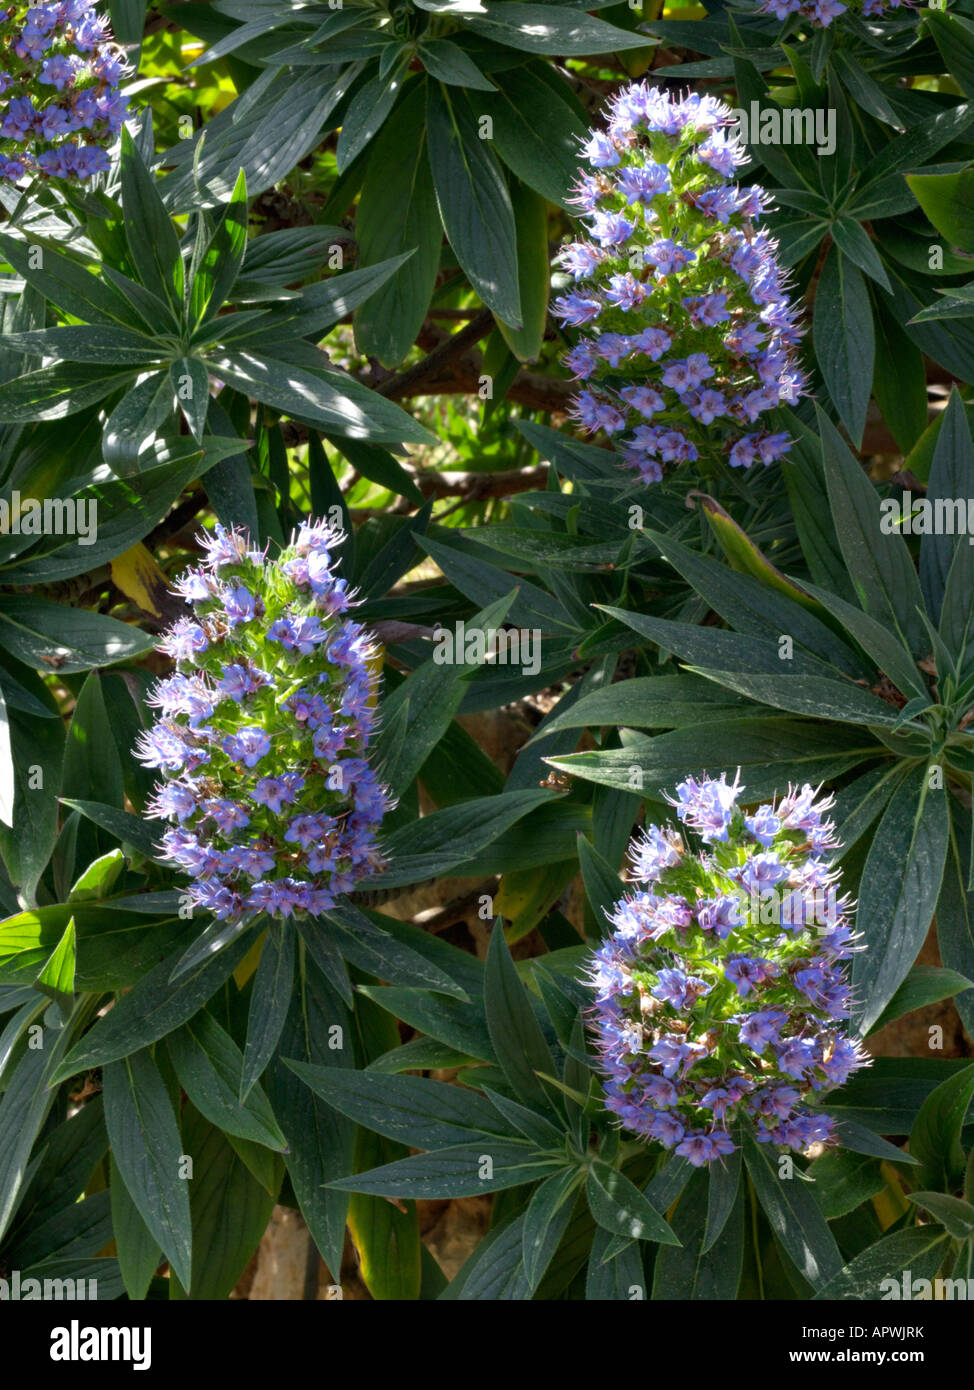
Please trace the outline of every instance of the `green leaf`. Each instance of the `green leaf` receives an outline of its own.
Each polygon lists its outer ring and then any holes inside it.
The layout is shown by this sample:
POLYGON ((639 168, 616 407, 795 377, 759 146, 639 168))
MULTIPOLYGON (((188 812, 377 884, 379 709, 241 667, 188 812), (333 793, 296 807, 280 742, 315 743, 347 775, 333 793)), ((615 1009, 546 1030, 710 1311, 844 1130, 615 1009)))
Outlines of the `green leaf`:
POLYGON ((974 27, 969 20, 958 14, 924 13, 923 25, 932 36, 940 52, 948 71, 967 95, 974 95, 974 27))
MULTIPOLYGON (((971 601, 970 591, 959 595, 956 585, 970 579, 974 547, 952 534, 939 534, 937 527, 933 533, 922 536, 919 566, 920 583, 931 622, 942 621, 943 632, 952 656, 960 661, 970 638, 969 628, 971 601), (959 572, 953 583, 950 607, 943 612, 948 578, 955 564, 959 572)), ((946 505, 948 519, 954 522, 954 499, 966 499, 974 489, 974 448, 962 398, 955 387, 948 403, 937 438, 930 469, 926 494, 936 519, 946 505)))
POLYGON ((567 208, 570 191, 578 172, 578 146, 587 134, 586 126, 569 103, 570 90, 546 65, 530 63, 496 74, 497 94, 478 99, 478 104, 493 120, 493 143, 499 158, 520 180, 555 205, 567 208))
POLYGON ((485 970, 485 1012, 494 1054, 518 1097, 528 1106, 552 1114, 553 1104, 537 1073, 556 1074, 555 1064, 510 954, 501 922, 496 920, 492 929, 485 970))
POLYGON ((11 423, 61 419, 85 409, 132 383, 134 368, 109 371, 103 366, 59 362, 55 365, 32 371, 0 385, 0 421, 11 423))
POLYGON ((830 249, 820 275, 814 303, 814 344, 816 357, 832 399, 855 444, 861 442, 873 376, 875 340, 869 294, 861 272, 836 246, 830 249))
POLYGON ((129 255, 141 281, 150 291, 168 302, 177 310, 181 307, 183 291, 183 265, 178 240, 172 221, 164 207, 153 176, 146 167, 127 128, 123 127, 121 141, 121 187, 124 212, 123 225, 129 255))
POLYGON ((632 739, 622 748, 545 759, 553 767, 600 784, 649 795, 670 790, 688 775, 718 777, 725 771, 731 780, 739 767, 750 800, 770 797, 790 781, 815 783, 837 775, 876 753, 876 744, 855 728, 817 727, 814 723, 782 716, 757 720, 752 717, 716 720, 700 729, 681 729, 652 738, 632 739))
POLYGON ((821 604, 775 567, 725 509, 713 498, 706 494, 700 494, 699 499, 702 510, 719 541, 732 568, 750 575, 794 604, 796 603, 821 618, 821 604))
POLYGON ((34 983, 36 988, 56 1001, 65 1009, 69 1006, 75 991, 75 927, 73 917, 69 922, 61 939, 34 983))
POLYGON ((341 1069, 355 1067, 353 1018, 320 971, 302 952, 294 994, 277 1053, 269 1066, 264 1085, 288 1144, 285 1165, 302 1213, 330 1271, 340 1271, 348 1205, 347 1195, 329 1189, 328 1182, 352 1170, 355 1127, 328 1104, 324 1104, 281 1058, 290 1057, 312 1065, 341 1069))
POLYGON ((571 1218, 574 1204, 571 1199, 582 1176, 577 1168, 567 1168, 548 1178, 537 1187, 525 1212, 522 1233, 522 1256, 526 1281, 531 1291, 535 1290, 547 1269, 571 1218))
POLYGON ((106 1124, 116 1166, 143 1220, 182 1283, 189 1286, 192 1256, 189 1186, 181 1174, 183 1147, 165 1084, 147 1047, 102 1068, 106 1124))
POLYGON ((495 84, 489 80, 465 50, 458 45, 445 38, 424 38, 417 44, 417 55, 431 77, 441 82, 472 90, 492 92, 496 90, 495 84))
MULTIPOLYGON (((449 648, 441 643, 427 660, 383 702, 383 718, 393 727, 400 709, 408 703, 409 713, 401 734, 397 731, 398 747, 394 758, 389 758, 380 737, 377 760, 383 769, 383 778, 395 795, 402 795, 445 733, 458 709, 465 692, 463 680, 475 670, 477 662, 466 659, 466 651, 455 651, 452 642, 449 648)), ((480 610, 467 624, 469 632, 483 634, 497 629, 505 618, 514 594, 508 595, 480 610)))
MULTIPOLYGON (((307 421, 333 434, 385 443, 428 443, 430 435, 403 410, 347 376, 331 371, 314 371, 249 352, 212 350, 207 356, 207 363, 213 372, 242 391, 300 421, 307 421)), ((0 387, 0 410, 4 387, 0 387)))
POLYGON ((842 1257, 820 1208, 808 1186, 798 1174, 787 1180, 779 1177, 773 1154, 768 1154, 768 1146, 758 1144, 750 1130, 744 1132, 744 1159, 758 1197, 774 1233, 789 1257, 803 1277, 818 1291, 842 1269, 842 1257))
POLYGON ((437 275, 442 237, 426 146, 425 96, 419 83, 403 97, 394 120, 386 125, 373 144, 357 209, 355 228, 361 267, 368 267, 413 250, 413 255, 355 312, 355 337, 358 348, 365 356, 375 356, 385 367, 394 368, 405 358, 426 316, 437 275))
POLYGON ((240 1138, 280 1151, 286 1149, 286 1141, 265 1094, 259 1085, 253 1084, 244 1101, 240 1099, 243 1070, 243 1057, 236 1043, 207 1011, 203 1010, 180 1028, 168 1035, 166 1045, 181 1086, 198 1111, 221 1129, 240 1138))
POLYGON ((157 856, 155 833, 141 818, 106 804, 77 799, 61 798, 63 804, 77 811, 119 838, 125 844, 129 844, 150 858, 157 856))
POLYGON ((512 190, 512 203, 516 226, 519 288, 523 325, 515 329, 500 320, 498 328, 512 354, 521 362, 534 362, 540 356, 546 327, 549 290, 549 249, 547 223, 547 208, 544 198, 519 181, 512 190))
POLYGON ((742 1150, 738 1141, 738 1146, 718 1164, 711 1164, 707 1206, 706 1225, 700 1250, 702 1255, 714 1248, 734 1210, 739 1195, 742 1164, 742 1150))
POLYGON ((814 1180, 813 1192, 828 1220, 834 1220, 848 1214, 883 1190, 886 1185, 879 1160, 874 1157, 839 1149, 824 1153, 811 1164, 808 1173, 814 1180))
POLYGON ((745 713, 751 706, 745 699, 698 676, 681 674, 673 676, 633 677, 586 695, 562 712, 563 699, 544 725, 545 734, 568 728, 588 728, 604 725, 665 729, 725 718, 731 713, 745 713))
POLYGON ((452 1281, 439 1295, 439 1300, 464 1301, 523 1301, 531 1296, 523 1262, 523 1233, 526 1215, 523 1211, 488 1232, 480 1241, 452 1281))
POLYGON ((235 942, 217 956, 204 961, 172 983, 170 977, 181 949, 144 975, 76 1045, 58 1069, 56 1081, 67 1079, 80 1071, 106 1065, 158 1040, 191 1018, 224 982, 244 957, 251 944, 246 937, 235 942))
POLYGON ((10 881, 17 889, 21 904, 32 905, 36 888, 57 841, 58 795, 65 737, 64 726, 60 721, 24 717, 11 712, 9 719, 15 786, 13 816, 14 826, 0 825, 0 848, 10 881))
MULTIPOLYGON (((973 864, 971 859, 972 827, 970 814, 954 800, 951 805, 951 851, 945 871, 941 895, 937 905, 937 936, 941 959, 947 967, 974 978, 974 894, 971 890, 973 864)), ((974 1024, 974 992, 965 991, 955 997, 955 1006, 969 1031, 974 1024)))
POLYGON ((935 228, 954 246, 967 253, 974 252, 974 171, 965 170, 955 173, 906 175, 906 182, 935 228))
POLYGON ((862 608, 879 623, 900 634, 911 652, 918 657, 928 655, 928 642, 920 616, 923 609, 922 591, 905 540, 899 535, 881 533, 877 492, 831 423, 820 411, 817 418, 822 442, 824 468, 832 513, 840 546, 862 608))
POLYGON ((798 675, 781 675, 776 679, 763 673, 751 676, 744 672, 713 669, 696 666, 697 672, 756 701, 762 700, 773 707, 794 713, 840 722, 870 726, 885 725, 892 727, 898 723, 899 712, 889 704, 849 683, 798 675))
POLYGON ((166 354, 162 346, 142 333, 116 324, 103 326, 75 325, 47 328, 5 335, 5 344, 9 349, 33 356, 58 357, 70 362, 111 366, 120 365, 156 366, 166 354))
POLYGON ((886 290, 891 287, 875 244, 870 238, 859 221, 850 216, 840 216, 831 224, 830 231, 836 245, 845 257, 886 290))
POLYGON ((71 258, 57 242, 45 240, 32 233, 28 246, 6 235, 0 235, 0 250, 15 272, 45 298, 65 313, 90 323, 124 327, 144 332, 148 325, 122 294, 115 290, 99 275, 84 268, 71 258), (31 247, 36 247, 43 253, 39 257, 31 253, 31 247))
POLYGON ((143 1219, 119 1172, 117 1160, 110 1155, 110 1190, 112 1231, 125 1290, 132 1301, 144 1299, 154 1275, 163 1258, 161 1248, 143 1219))
POLYGON ((239 1099, 245 1102, 252 1088, 266 1067, 280 1038, 291 1002, 295 960, 295 932, 292 924, 286 921, 278 923, 272 920, 268 927, 252 990, 240 1083, 239 1099))
POLYGON ((907 453, 914 447, 926 428, 927 418, 926 381, 922 354, 907 336, 883 302, 874 299, 876 339, 876 350, 872 391, 883 417, 900 448, 907 453))
POLYGON ((869 1031, 875 1032, 901 1016, 955 995, 974 986, 974 982, 956 971, 937 966, 919 965, 911 969, 880 1016, 869 1031))
MULTIPOLYGON (((418 1214, 415 1203, 403 1203, 400 1208, 383 1198, 354 1194, 349 1199, 348 1227, 358 1258, 361 1278, 375 1300, 415 1300, 422 1297, 424 1247, 420 1239, 418 1214)), ((404 1147, 360 1128, 356 1141, 356 1169, 363 1170, 378 1165, 383 1159, 390 1160, 405 1155, 404 1147)))
POLYGON ((389 76, 376 76, 365 83, 353 97, 344 116, 336 150, 336 162, 339 174, 344 173, 381 128, 401 91, 406 74, 400 64, 389 76))
POLYGON ((111 724, 105 704, 100 676, 93 670, 86 678, 77 699, 67 736, 61 782, 61 790, 63 795, 122 807, 124 800, 124 783, 111 724))
POLYGON ((505 179, 486 140, 481 140, 477 120, 466 95, 431 82, 428 90, 427 121, 428 151, 436 197, 445 231, 460 264, 477 293, 498 318, 518 329, 523 325, 518 281, 517 246, 514 214, 505 179))
POLYGON ((869 1030, 880 1018, 912 966, 925 939, 933 917, 944 872, 949 833, 947 798, 942 788, 930 788, 928 768, 922 764, 914 768, 895 789, 875 834, 861 878, 857 919, 867 948, 855 957, 852 973, 854 990, 862 1002, 859 1021, 862 1030, 869 1030))
POLYGON ((340 902, 323 915, 326 922, 335 929, 334 940, 340 952, 360 969, 396 985, 424 987, 461 998, 466 998, 463 988, 433 961, 426 958, 400 938, 407 929, 389 917, 385 919, 389 924, 388 928, 380 927, 352 905, 340 902))
POLYGON ((56 1098, 56 1091, 50 1087, 51 1075, 59 1061, 71 1036, 71 1030, 66 1026, 44 1024, 39 1039, 43 1046, 25 1050, 7 1081, 0 1103, 0 1239, 6 1233, 23 1194, 32 1149, 56 1098))
POLYGON ((961 1133, 968 1108, 974 1095, 974 1064, 965 1067, 935 1088, 923 1103, 910 1132, 910 1152, 923 1165, 917 1181, 921 1188, 948 1192, 963 1182, 966 1158, 961 1142, 961 1133))
POLYGON ((640 1245, 636 1242, 630 1242, 614 1256, 606 1258, 609 1246, 616 1238, 600 1226, 596 1230, 587 1265, 585 1292, 586 1301, 619 1301, 645 1297, 645 1275, 640 1245))
POLYGON ((906 1195, 908 1200, 915 1203, 933 1216, 951 1236, 958 1240, 969 1240, 974 1234, 974 1206, 962 1199, 934 1192, 915 1191, 906 1195))
POLYGON ((432 1038, 464 1055, 488 1062, 495 1062, 492 1045, 480 999, 464 1002, 425 990, 388 987, 359 986, 359 991, 409 1025, 426 1033, 432 1038))
POLYGON ((473 1090, 416 1076, 394 1076, 371 1072, 366 1079, 361 1073, 311 1066, 285 1058, 285 1064, 321 1098, 355 1122, 399 1143, 425 1149, 437 1149, 463 1143, 489 1142, 496 1137, 509 1141, 520 1137, 487 1100, 473 1090))
POLYGON ((137 471, 137 460, 144 445, 168 419, 173 409, 173 388, 168 370, 151 373, 131 388, 112 411, 105 423, 103 438, 103 459, 119 476, 137 471))
MULTIPOLYGON (((195 1274, 191 1283, 171 1282, 170 1297, 178 1299, 227 1300, 268 1226, 277 1195, 269 1193, 253 1176, 221 1131, 190 1107, 184 1118, 183 1144, 195 1167, 190 1199, 195 1274)), ((278 1175, 283 1178, 283 1164, 277 1158, 278 1175)))
MULTIPOLYGON (((248 207, 245 169, 241 168, 228 203, 211 235, 206 240, 204 253, 200 262, 194 266, 195 275, 187 291, 190 304, 190 326, 195 327, 216 315, 230 295, 246 263, 248 247, 248 207)), ((200 235, 205 225, 202 220, 205 215, 200 211, 200 235)))
MULTIPOLYGON (((914 1289, 920 1280, 932 1279, 938 1272, 950 1247, 950 1239, 934 1226, 899 1231, 884 1237, 857 1256, 829 1279, 814 1295, 816 1301, 849 1300, 869 1301, 900 1296, 902 1275, 907 1275, 914 1289)), ((917 1297, 911 1290, 907 1297, 917 1297)))
POLYGON ((30 596, 0 595, 0 643, 27 665, 43 671, 53 668, 66 674, 109 665, 141 655, 153 648, 155 639, 134 626, 101 614, 30 596))
POLYGON ((552 793, 544 789, 520 792, 506 792, 498 796, 480 797, 428 814, 415 823, 396 831, 384 840, 382 849, 390 868, 369 878, 369 889, 380 889, 403 886, 423 881, 433 875, 443 876, 453 867, 475 857, 505 831, 542 803, 552 799, 552 793))
POLYGON ((425 499, 410 475, 388 451, 378 446, 347 438, 336 437, 328 440, 363 477, 404 497, 422 507, 425 499))
POLYGON ((574 6, 545 3, 537 4, 515 3, 511 0, 483 0, 467 23, 473 31, 502 45, 532 53, 582 56, 618 52, 657 44, 658 39, 619 28, 594 17, 574 6))
POLYGON ((682 1242, 675 1232, 655 1208, 624 1174, 601 1159, 593 1158, 589 1166, 586 1181, 586 1192, 591 1212, 596 1222, 607 1231, 635 1240, 645 1240, 678 1247, 682 1242))
POLYGON ((720 1164, 712 1164, 709 1169, 695 1171, 679 1200, 671 1219, 672 1226, 682 1243, 679 1248, 665 1247, 658 1252, 654 1268, 652 1295, 653 1301, 694 1300, 732 1300, 736 1297, 743 1263, 745 1228, 745 1203, 743 1193, 736 1192, 718 1233, 713 1235, 709 1247, 704 1244, 704 1228, 709 1199, 709 1185, 720 1171, 720 1164))
POLYGON ((193 437, 198 443, 202 442, 210 402, 209 387, 209 375, 203 362, 197 358, 181 357, 170 362, 169 373, 172 391, 193 437))
POLYGON ((549 1176, 551 1172, 564 1166, 563 1158, 541 1157, 529 1144, 512 1141, 499 1141, 490 1136, 476 1143, 456 1145, 382 1166, 367 1173, 329 1183, 328 1187, 347 1192, 360 1192, 403 1199, 440 1198, 472 1196, 506 1189, 549 1176))

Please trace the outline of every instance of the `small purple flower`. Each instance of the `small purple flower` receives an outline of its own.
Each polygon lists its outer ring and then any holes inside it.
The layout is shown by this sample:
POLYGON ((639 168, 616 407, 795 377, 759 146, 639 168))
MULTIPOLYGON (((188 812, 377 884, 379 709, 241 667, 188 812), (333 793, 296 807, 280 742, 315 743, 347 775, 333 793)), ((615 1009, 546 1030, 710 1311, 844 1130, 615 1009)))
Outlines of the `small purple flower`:
POLYGON ((241 729, 237 732, 224 738, 221 746, 226 754, 235 761, 242 761, 247 768, 252 768, 265 756, 270 752, 270 740, 266 732, 258 726, 249 726, 241 729))
POLYGON ((221 833, 227 834, 236 829, 248 826, 250 822, 250 817, 243 807, 228 798, 211 798, 203 803, 202 810, 214 823, 221 833))
POLYGON ((778 967, 765 959, 737 955, 729 958, 724 971, 725 977, 734 983, 740 996, 745 997, 756 987, 760 985, 777 972, 778 967))
POLYGON ((252 621, 257 614, 256 598, 243 585, 237 585, 228 589, 222 599, 224 613, 231 627, 235 627, 243 623, 252 621))
POLYGON ((677 273, 696 258, 696 253, 684 246, 679 245, 670 238, 661 238, 651 244, 645 252, 645 263, 655 266, 659 275, 665 276, 677 273))
POLYGON ((298 774, 288 773, 278 777, 261 777, 256 784, 253 793, 255 800, 268 807, 276 814, 280 814, 285 804, 295 804, 298 794, 305 786, 305 779, 298 774))
POLYGON ((614 167, 620 163, 620 154, 609 137, 596 131, 582 148, 582 153, 592 167, 600 169, 614 167))
POLYGON ((768 1046, 780 1042, 780 1029, 788 1017, 784 1011, 772 1009, 757 1011, 746 1016, 740 1027, 739 1034, 742 1043, 756 1052, 762 1052, 768 1046))

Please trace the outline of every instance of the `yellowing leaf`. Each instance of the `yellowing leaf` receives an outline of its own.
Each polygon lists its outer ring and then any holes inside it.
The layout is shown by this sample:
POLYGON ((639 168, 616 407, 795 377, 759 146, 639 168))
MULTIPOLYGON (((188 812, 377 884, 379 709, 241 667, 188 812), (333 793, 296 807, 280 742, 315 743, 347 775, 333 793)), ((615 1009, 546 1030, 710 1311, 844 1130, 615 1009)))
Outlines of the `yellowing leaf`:
POLYGON ((110 569, 113 582, 119 590, 136 603, 144 612, 158 618, 170 616, 166 612, 169 589, 166 577, 145 545, 139 542, 110 562, 110 569))

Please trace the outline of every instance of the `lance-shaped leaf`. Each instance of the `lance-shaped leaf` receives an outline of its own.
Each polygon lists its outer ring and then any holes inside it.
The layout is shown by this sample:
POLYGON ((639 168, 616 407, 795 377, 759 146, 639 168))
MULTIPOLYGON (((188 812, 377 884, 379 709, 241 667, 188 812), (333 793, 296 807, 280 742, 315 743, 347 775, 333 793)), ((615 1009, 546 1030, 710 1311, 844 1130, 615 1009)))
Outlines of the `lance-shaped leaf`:
POLYGON ((123 127, 121 142, 121 185, 124 214, 123 226, 130 257, 141 281, 151 292, 178 308, 182 303, 184 269, 177 235, 171 219, 163 204, 153 176, 146 167, 128 129, 123 127))
POLYGON ((148 1049, 140 1049, 124 1059, 102 1068, 106 1123, 116 1166, 146 1225, 185 1287, 190 1283, 192 1251, 189 1186, 181 1171, 183 1157, 181 1140, 166 1087, 148 1049))
POLYGON ((949 834, 948 802, 943 787, 931 787, 928 767, 924 763, 915 767, 894 791, 874 837, 860 883, 857 923, 868 948, 855 956, 851 977, 859 1003, 859 1026, 868 1031, 883 1012, 913 964, 927 934, 937 902, 944 871, 949 834))

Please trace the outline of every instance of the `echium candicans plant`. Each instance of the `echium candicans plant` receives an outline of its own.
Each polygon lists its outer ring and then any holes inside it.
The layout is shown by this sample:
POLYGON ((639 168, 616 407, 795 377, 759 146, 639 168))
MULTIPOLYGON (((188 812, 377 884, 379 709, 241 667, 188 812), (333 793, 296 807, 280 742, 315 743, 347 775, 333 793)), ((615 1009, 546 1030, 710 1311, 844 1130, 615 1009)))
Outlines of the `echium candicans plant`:
POLYGON ((741 189, 733 175, 746 156, 730 127, 732 111, 714 98, 690 93, 679 100, 645 82, 624 88, 611 101, 606 130, 594 130, 584 149, 591 171, 581 175, 573 201, 582 212, 587 237, 564 248, 562 258, 576 286, 553 304, 557 316, 582 333, 564 361, 584 386, 574 400, 574 414, 588 432, 605 431, 646 483, 660 480, 667 465, 700 460, 703 467, 719 452, 735 467, 772 463, 788 450, 788 435, 768 428, 763 418, 781 403, 796 404, 804 386, 795 351, 801 332, 798 307, 791 303, 773 237, 756 223, 770 199, 759 185, 741 189))
POLYGON ((382 868, 376 837, 389 797, 366 758, 373 723, 374 681, 369 663, 375 655, 366 630, 346 616, 353 602, 345 581, 335 575, 335 553, 344 537, 322 522, 303 523, 291 545, 272 561, 244 533, 217 527, 213 535, 201 537, 206 559, 180 576, 173 588, 192 605, 192 616, 178 619, 159 644, 176 662, 176 672, 156 684, 147 698, 160 717, 139 739, 139 760, 165 774, 148 813, 173 822, 162 838, 163 856, 193 878, 187 891, 192 903, 222 921, 325 912, 363 877, 382 868))
POLYGON ((739 1118, 752 1120, 758 1141, 802 1151, 815 1142, 834 1140, 834 1120, 806 1108, 819 1094, 846 1081, 865 1059, 859 1041, 846 1033, 850 992, 842 964, 857 950, 848 901, 838 898, 828 852, 836 847, 833 823, 822 816, 833 803, 806 785, 748 813, 741 803, 744 787, 723 777, 680 782, 674 803, 679 819, 698 835, 703 847, 695 853, 674 828, 651 826, 632 841, 630 881, 643 886, 617 903, 610 917, 614 931, 594 954, 590 977, 596 1000, 591 1017, 605 1079, 606 1104, 626 1129, 656 1141, 699 1167, 735 1150, 731 1132, 739 1118))
MULTIPOLYGON (((715 709, 704 725, 633 739, 620 749, 605 748, 551 759, 557 769, 623 789, 637 776, 648 795, 665 790, 675 765, 685 774, 733 775, 739 764, 751 794, 763 796, 799 777, 825 781, 836 794, 836 825, 851 862, 847 884, 859 902, 858 923, 865 947, 851 962, 855 1026, 868 1032, 911 973, 935 916, 942 962, 960 981, 957 1009, 970 1028, 974 966, 970 926, 974 909, 970 793, 974 771, 974 616, 974 546, 957 517, 974 493, 974 449, 960 396, 956 391, 940 422, 924 494, 873 484, 821 411, 817 436, 793 419, 796 442, 783 467, 804 558, 785 574, 707 497, 702 509, 737 570, 655 530, 643 529, 657 550, 725 626, 689 624, 614 607, 604 610, 634 631, 638 645, 656 644, 684 664, 687 672, 666 687, 669 699, 731 698, 734 704, 715 709)), ((654 728, 653 700, 647 697, 644 712, 625 716, 630 726, 654 728)), ((594 708, 590 695, 570 711, 581 726, 594 708)), ((612 719, 610 699, 596 717, 612 719)))
POLYGON ((106 147, 115 142, 126 114, 129 99, 119 91, 119 82, 126 73, 125 52, 113 43, 108 22, 88 0, 59 0, 50 4, 14 5, 0 16, 0 180, 18 181, 30 173, 52 178, 85 180, 111 167, 106 147))

